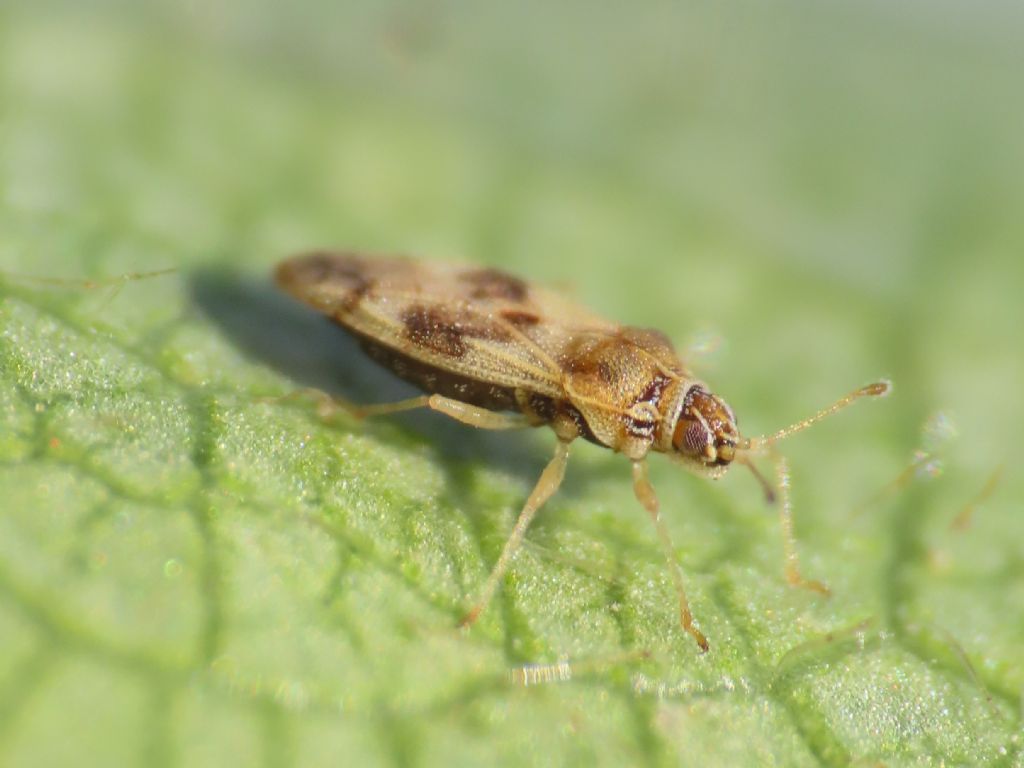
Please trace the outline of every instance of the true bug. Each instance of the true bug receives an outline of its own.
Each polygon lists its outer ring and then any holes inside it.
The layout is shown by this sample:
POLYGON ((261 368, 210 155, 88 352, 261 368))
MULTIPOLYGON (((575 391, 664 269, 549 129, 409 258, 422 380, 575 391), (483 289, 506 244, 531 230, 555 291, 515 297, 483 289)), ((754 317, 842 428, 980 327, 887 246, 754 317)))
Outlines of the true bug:
MULTIPOLYGON (((681 625, 705 651, 709 643, 693 622, 680 569, 647 472, 646 457, 651 450, 669 455, 692 471, 717 479, 735 462, 750 468, 772 498, 773 489, 758 473, 749 456, 866 396, 886 395, 891 386, 885 381, 862 387, 809 418, 765 437, 742 437, 733 410, 687 369, 666 337, 658 331, 618 325, 589 312, 555 292, 537 287, 497 269, 336 252, 316 252, 293 257, 276 267, 276 281, 286 292, 324 313, 355 337, 370 357, 428 394, 402 401, 367 406, 341 405, 358 416, 379 415, 426 407, 477 428, 500 429, 549 425, 557 436, 555 452, 529 496, 508 539, 476 602, 461 622, 470 626, 488 605, 522 541, 531 519, 561 484, 572 440, 582 438, 620 453, 631 461, 635 495, 651 516, 670 567, 678 597, 681 625)), ((786 576, 790 584, 825 592, 822 583, 802 578, 792 533, 786 465, 780 458, 778 486, 786 552, 786 576)))

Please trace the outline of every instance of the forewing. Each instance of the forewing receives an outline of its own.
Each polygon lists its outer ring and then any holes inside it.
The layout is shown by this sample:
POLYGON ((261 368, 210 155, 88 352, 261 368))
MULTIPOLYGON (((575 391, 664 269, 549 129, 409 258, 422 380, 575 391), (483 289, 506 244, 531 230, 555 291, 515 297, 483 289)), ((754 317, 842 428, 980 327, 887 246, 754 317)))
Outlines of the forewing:
POLYGON ((561 363, 568 343, 577 334, 611 332, 615 327, 556 293, 526 284, 520 279, 494 269, 392 258, 369 258, 347 253, 317 253, 295 257, 279 265, 275 279, 286 291, 335 319, 339 324, 413 358, 463 376, 561 398, 561 363))

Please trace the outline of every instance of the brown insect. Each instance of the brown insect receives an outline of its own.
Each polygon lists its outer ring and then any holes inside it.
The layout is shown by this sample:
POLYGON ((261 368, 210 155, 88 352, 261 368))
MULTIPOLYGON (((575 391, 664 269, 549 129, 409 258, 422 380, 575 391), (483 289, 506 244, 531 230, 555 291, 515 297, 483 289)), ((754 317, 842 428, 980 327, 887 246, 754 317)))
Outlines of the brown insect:
MULTIPOLYGON (((551 292, 498 270, 394 258, 370 258, 348 253, 319 252, 294 257, 276 267, 276 281, 286 292, 329 316, 357 339, 370 357, 429 394, 394 403, 362 406, 340 403, 341 407, 361 417, 427 407, 474 427, 492 430, 550 425, 557 437, 555 452, 528 498, 509 537, 476 602, 461 623, 470 626, 486 608, 515 555, 533 516, 562 483, 571 441, 581 438, 624 454, 632 463, 634 494, 652 518, 669 564, 678 596, 681 625, 705 651, 709 643, 693 623, 680 569, 647 472, 646 458, 651 450, 664 453, 698 474, 718 479, 734 461, 749 467, 772 500, 775 491, 757 471, 749 457, 862 397, 885 395, 891 386, 883 381, 858 389, 811 417, 766 437, 744 438, 731 408, 688 370, 664 335, 657 331, 616 325, 551 292)), ((826 593, 824 585, 801 576, 793 538, 785 461, 777 460, 786 561, 788 583, 826 593)))

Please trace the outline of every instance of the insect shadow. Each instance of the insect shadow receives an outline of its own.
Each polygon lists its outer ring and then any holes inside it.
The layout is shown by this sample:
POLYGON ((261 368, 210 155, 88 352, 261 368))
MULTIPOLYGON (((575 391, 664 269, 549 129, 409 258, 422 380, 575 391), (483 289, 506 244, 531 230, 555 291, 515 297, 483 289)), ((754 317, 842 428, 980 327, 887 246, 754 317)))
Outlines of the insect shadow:
MULTIPOLYGON (((397 401, 420 393, 367 358, 355 340, 323 315, 307 309, 276 289, 270 280, 230 270, 212 268, 195 271, 187 276, 192 303, 205 317, 215 324, 229 341, 251 359, 268 366, 293 381, 295 390, 314 389, 359 404, 397 401)), ((355 431, 383 429, 381 425, 399 424, 438 452, 448 473, 463 474, 451 467, 452 461, 482 461, 532 485, 539 468, 547 458, 549 447, 530 430, 494 432, 472 429, 426 410, 359 422, 341 417, 335 424, 336 428, 355 431)), ((576 475, 572 484, 586 481, 579 474, 606 475, 604 466, 576 465, 570 474, 576 475)), ((455 487, 465 483, 456 480, 455 487)))
MULTIPOLYGON (((367 358, 356 341, 322 314, 309 310, 277 290, 269 280, 225 269, 204 269, 187 276, 192 302, 244 355, 279 372, 293 382, 295 390, 310 388, 359 404, 392 402, 405 399, 418 392, 367 358)), ((480 509, 478 475, 470 470, 472 465, 485 465, 512 475, 526 490, 534 485, 540 468, 549 456, 551 435, 544 431, 544 440, 530 430, 493 432, 468 428, 433 412, 414 412, 361 423, 342 416, 331 427, 340 431, 367 431, 379 436, 395 435, 397 431, 418 436, 426 450, 438 458, 436 465, 443 471, 446 502, 465 512, 470 534, 489 563, 498 555, 503 535, 497 534, 494 509, 480 509)), ((562 490, 567 497, 578 496, 581 490, 621 469, 623 463, 610 456, 605 460, 573 462, 562 490)), ((531 539, 551 551, 557 551, 558 511, 556 507, 531 529, 531 539)), ((522 661, 514 639, 524 625, 510 602, 502 600, 506 634, 506 653, 511 663, 522 661)), ((607 544, 619 566, 601 578, 616 579, 615 573, 629 573, 631 558, 630 545, 612 540, 607 544)), ((469 590, 478 580, 478 574, 458 574, 469 590)), ((453 607, 453 618, 464 618, 462 605, 453 607)), ((731 541, 722 552, 739 550, 739 541, 731 541)), ((622 590, 616 581, 608 594, 618 595, 622 590)))

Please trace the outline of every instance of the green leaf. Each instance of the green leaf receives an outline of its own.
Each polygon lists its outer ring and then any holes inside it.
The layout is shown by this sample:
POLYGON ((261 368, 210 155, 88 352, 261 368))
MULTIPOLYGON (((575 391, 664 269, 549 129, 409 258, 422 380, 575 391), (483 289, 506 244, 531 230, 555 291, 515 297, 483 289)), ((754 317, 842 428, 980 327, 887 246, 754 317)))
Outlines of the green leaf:
POLYGON ((1024 428, 1022 326, 1024 162, 1021 37, 1010 8, 963 9, 799 4, 604 8, 588 4, 279 5, 222 3, 0 9, 0 763, 5 765, 444 764, 771 765, 1020 765, 1024 678, 1024 523, 1015 451, 1024 428), (325 423, 309 401, 278 397, 309 386, 370 402, 407 394, 335 328, 274 291, 268 270, 287 254, 321 245, 475 260, 561 287, 613 319, 663 329, 680 343, 709 330, 728 343, 696 366, 753 435, 774 430, 883 375, 896 381, 891 399, 863 404, 787 442, 802 568, 832 586, 830 600, 786 587, 778 517, 740 470, 712 484, 655 457, 650 471, 686 575, 693 611, 712 648, 703 656, 678 626, 671 583, 649 523, 631 494, 628 462, 593 445, 574 445, 565 485, 539 516, 494 605, 469 633, 454 626, 474 598, 551 450, 551 433, 482 434, 426 413, 359 423, 342 415, 325 423), (950 527, 966 509, 970 526, 950 527))

